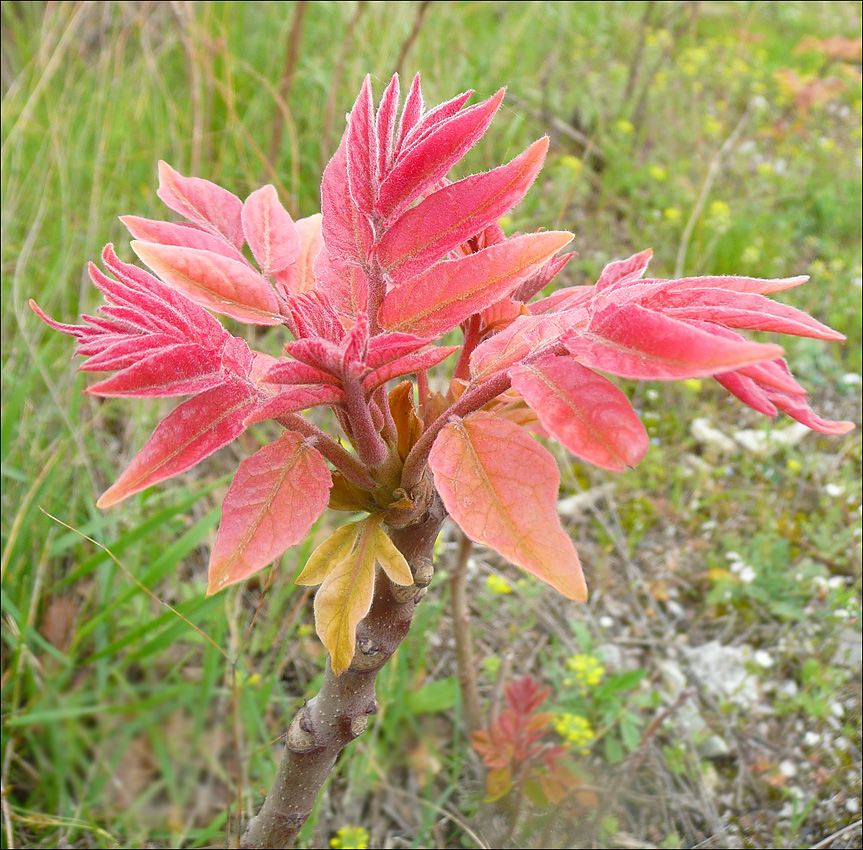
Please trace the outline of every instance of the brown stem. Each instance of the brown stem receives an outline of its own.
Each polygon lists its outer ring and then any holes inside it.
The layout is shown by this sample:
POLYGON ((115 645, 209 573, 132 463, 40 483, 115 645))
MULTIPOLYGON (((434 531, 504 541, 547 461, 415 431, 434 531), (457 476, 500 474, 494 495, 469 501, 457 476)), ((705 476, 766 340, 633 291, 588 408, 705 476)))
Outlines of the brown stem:
POLYGON ((370 716, 376 712, 375 682, 378 672, 393 654, 409 630, 414 609, 422 594, 421 588, 430 581, 433 546, 445 518, 445 509, 436 497, 428 512, 417 524, 401 529, 391 529, 389 533, 393 542, 406 559, 415 575, 416 586, 395 591, 389 581, 379 572, 371 610, 357 628, 357 652, 350 668, 339 676, 334 675, 328 661, 321 691, 298 710, 290 724, 281 761, 271 789, 258 816, 251 821, 242 839, 241 848, 286 848, 291 847, 309 815, 319 792, 343 748, 365 731, 370 716))
POLYGON ((401 74, 403 69, 403 65, 412 46, 420 33, 425 15, 433 0, 421 0, 417 7, 414 23, 411 31, 403 43, 398 57, 395 64, 395 73, 401 74))
POLYGON ((476 667, 472 640, 470 612, 466 591, 467 565, 473 542, 461 532, 458 554, 450 585, 457 663, 464 721, 469 734, 478 731, 484 727, 476 676, 476 667))
MULTIPOLYGON (((303 23, 308 4, 307 0, 298 0, 295 6, 294 18, 290 29, 282 76, 279 86, 279 94, 283 103, 287 105, 299 55, 303 23)), ((284 115, 281 109, 277 109, 273 120, 268 159, 270 163, 276 164, 281 143, 284 126, 284 115)))

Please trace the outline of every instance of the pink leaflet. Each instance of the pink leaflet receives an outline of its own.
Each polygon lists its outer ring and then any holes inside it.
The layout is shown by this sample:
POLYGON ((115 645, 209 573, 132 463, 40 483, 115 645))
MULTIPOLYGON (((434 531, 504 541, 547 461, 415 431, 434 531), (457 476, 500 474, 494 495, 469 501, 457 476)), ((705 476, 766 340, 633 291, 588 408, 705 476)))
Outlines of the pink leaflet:
POLYGON ((432 130, 441 123, 457 114, 474 93, 474 90, 467 90, 447 101, 432 108, 429 112, 422 115, 413 130, 405 139, 403 147, 399 150, 397 159, 400 159, 422 140, 427 137, 432 130))
MULTIPOLYGON (((531 313, 538 315, 584 307, 591 302, 595 294, 595 285, 575 286, 561 289, 549 296, 529 305, 531 313)), ((569 257, 574 255, 563 255, 569 257)))
POLYGON ((514 299, 525 303, 529 301, 555 278, 576 254, 575 251, 567 254, 552 258, 536 275, 519 286, 513 294, 514 299))
POLYGON ((532 316, 521 316, 506 328, 483 342, 475 349, 470 358, 470 376, 475 380, 483 379, 512 366, 547 345, 553 344, 566 331, 572 328, 574 323, 573 318, 567 313, 551 313, 546 315, 532 316))
POLYGON ((543 137, 509 163, 486 173, 474 175, 450 184, 428 196, 419 204, 406 212, 386 231, 377 249, 378 260, 396 286, 426 270, 457 247, 495 222, 522 200, 542 166, 548 146, 548 137, 543 137))
POLYGON ((621 472, 640 463, 649 446, 648 434, 625 394, 605 378, 586 368, 570 357, 549 355, 529 365, 518 365, 510 370, 513 385, 537 414, 543 427, 576 456, 602 468, 621 472))
POLYGON ((374 369, 391 362, 398 358, 417 351, 433 342, 433 340, 423 337, 419 337, 409 334, 395 332, 380 334, 370 339, 368 345, 368 349, 365 362, 368 367, 374 369))
POLYGON ((394 74, 382 96, 376 118, 375 133, 377 141, 377 175, 379 180, 389 172, 394 158, 393 143, 393 135, 395 127, 400 91, 398 74, 394 74))
MULTIPOLYGON (((825 420, 818 417, 808 404, 806 392, 794 379, 784 360, 780 359, 750 367, 713 376, 726 390, 757 411, 775 418, 778 409, 815 431, 831 435, 847 433, 855 427, 852 422, 825 420)), ((735 331, 726 331, 726 335, 736 335, 735 331)))
POLYGON ((266 383, 292 385, 297 384, 306 384, 323 383, 337 386, 338 380, 328 373, 296 360, 281 358, 273 362, 264 372, 261 381, 266 383))
POLYGON ((593 313, 587 331, 569 331, 562 338, 570 351, 586 366, 622 377, 640 380, 670 380, 707 376, 779 357, 783 353, 780 346, 742 340, 736 341, 693 325, 631 303, 620 306, 612 305, 593 313))
POLYGON ((829 340, 843 341, 845 337, 799 310, 771 300, 761 295, 729 291, 717 288, 661 290, 643 299, 641 303, 647 307, 660 310, 665 314, 676 318, 711 321, 729 327, 763 331, 829 340))
POLYGON ((185 471, 233 440, 244 430, 243 421, 256 404, 256 397, 250 386, 238 381, 231 381, 209 390, 179 405, 156 429, 153 434, 120 477, 98 500, 97 507, 106 508, 148 487, 185 471))
POLYGON ((164 162, 159 161, 159 172, 160 184, 156 194, 169 208, 213 234, 221 237, 240 251, 243 246, 243 232, 241 219, 242 201, 227 190, 209 181, 194 177, 184 177, 164 162))
POLYGON ((146 242, 192 248, 211 251, 241 262, 246 262, 242 252, 224 239, 196 226, 180 223, 172 223, 131 216, 120 216, 121 220, 134 239, 146 242))
POLYGON ((319 289, 325 293, 336 312, 350 324, 354 321, 359 312, 367 310, 368 284, 365 274, 361 268, 337 257, 331 256, 325 244, 318 254, 314 264, 314 275, 319 289))
POLYGON ((241 463, 223 503, 221 521, 209 565, 207 594, 211 595, 225 587, 244 580, 278 558, 290 547, 302 541, 327 506, 332 479, 324 458, 297 433, 285 432, 278 440, 262 448, 241 463))
POLYGON ((296 295, 311 291, 315 286, 313 267, 314 262, 323 245, 323 239, 321 230, 323 217, 319 214, 297 220, 295 224, 300 240, 300 251, 295 261, 285 269, 274 273, 277 291, 288 300, 291 295, 296 295))
POLYGON ((259 404, 247 417, 244 422, 245 425, 277 418, 290 414, 298 412, 315 406, 336 404, 343 400, 344 394, 340 387, 329 385, 295 385, 289 386, 271 398, 259 404))
POLYGON ((113 246, 109 243, 102 252, 102 260, 106 268, 116 277, 118 282, 112 280, 100 272, 93 264, 89 265, 90 277, 103 293, 108 303, 128 307, 136 312, 140 320, 152 330, 159 328, 180 331, 185 339, 197 341, 211 347, 226 340, 230 335, 219 322, 204 309, 139 267, 121 262, 114 253, 113 246))
POLYGON ((652 257, 652 249, 647 249, 624 260, 611 262, 605 266, 595 286, 597 293, 611 286, 624 284, 638 280, 642 278, 652 257))
POLYGON ((371 88, 370 75, 366 75, 362 86, 348 119, 346 153, 346 170, 350 194, 358 211, 364 216, 372 213, 377 192, 377 144, 374 123, 374 109, 371 88))
POLYGON ((165 282, 196 303, 245 323, 265 325, 281 324, 280 303, 276 293, 267 281, 247 265, 212 252, 133 241, 131 246, 140 259, 165 282))
POLYGON ((737 371, 732 371, 719 374, 714 376, 715 380, 729 392, 749 407, 764 415, 774 418, 778 415, 778 411, 774 404, 768 398, 764 388, 755 380, 737 371))
POLYGON ((538 270, 559 250, 572 239, 572 233, 551 231, 514 237, 476 253, 454 260, 441 262, 405 286, 393 290, 385 296, 378 320, 383 327, 435 338, 456 326, 465 319, 503 297, 538 270))
POLYGON ((805 397, 768 389, 764 392, 770 401, 779 409, 812 430, 831 435, 840 435, 852 431, 856 427, 855 422, 826 420, 819 417, 809 406, 805 397))
POLYGON ((249 194, 243 206, 241 217, 244 235, 264 278, 284 272, 297 259, 301 248, 300 237, 292 218, 280 202, 275 188, 269 184, 249 194))
POLYGON ((578 557, 572 542, 561 526, 556 511, 556 506, 560 479, 557 464, 552 455, 516 425, 489 413, 481 412, 446 426, 435 440, 429 458, 436 488, 451 516, 472 540, 488 546, 504 557, 552 586, 569 599, 586 601, 587 591, 578 557))
POLYGON ((412 81, 399 122, 394 147, 396 157, 401 153, 405 139, 411 132, 422 117, 423 109, 423 101, 420 82, 420 76, 417 72, 412 81))
POLYGON ((374 236, 368 218, 358 211, 349 190, 346 149, 349 133, 347 128, 339 147, 325 169, 321 185, 322 208, 322 229, 324 244, 331 257, 353 265, 365 266, 374 241, 374 236))
POLYGON ((658 281, 648 280, 643 283, 666 283, 669 290, 673 289, 690 290, 711 287, 733 292, 742 292, 763 295, 779 292, 798 286, 809 280, 809 276, 803 275, 789 278, 777 279, 764 279, 735 276, 711 276, 684 278, 671 281, 658 281))
POLYGON ((489 99, 454 115, 438 124, 397 159, 393 168, 380 185, 377 210, 384 220, 394 220, 421 196, 426 189, 446 174, 449 170, 479 139, 487 129, 501 103, 505 90, 502 89, 489 99))
MULTIPOLYGON (((92 395, 107 397, 165 397, 195 394, 208 390, 225 382, 226 377, 222 372, 220 358, 217 352, 208 351, 197 344, 175 345, 162 347, 148 356, 144 352, 140 352, 135 362, 113 376, 88 387, 85 391, 92 395)), ((92 361, 88 365, 92 369, 92 361)))
POLYGON ((437 365, 452 354, 459 350, 460 346, 450 346, 448 347, 432 347, 427 351, 406 355, 382 366, 368 374, 362 381, 362 387, 365 392, 371 392, 391 379, 405 375, 422 372, 437 365))

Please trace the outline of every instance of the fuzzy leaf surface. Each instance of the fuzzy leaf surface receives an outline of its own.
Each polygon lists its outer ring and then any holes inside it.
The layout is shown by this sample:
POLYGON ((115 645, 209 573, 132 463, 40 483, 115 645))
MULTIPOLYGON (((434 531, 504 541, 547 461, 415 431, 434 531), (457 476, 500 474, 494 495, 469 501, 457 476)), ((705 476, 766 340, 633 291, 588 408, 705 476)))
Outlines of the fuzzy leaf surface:
POLYGON ((284 271, 296 260, 300 252, 301 245, 299 233, 290 215, 280 202, 275 188, 269 184, 249 194, 242 208, 242 224, 245 237, 265 279, 284 271))
POLYGON ((243 204, 241 200, 227 190, 209 181, 195 177, 185 177, 161 160, 159 166, 160 184, 156 194, 170 209, 213 234, 222 238, 240 251, 244 243, 241 217, 243 204))
POLYGON ((645 456, 649 443, 647 432, 624 393, 606 379, 569 357, 546 356, 531 365, 519 365, 510 370, 513 385, 537 414, 543 427, 575 455, 597 466, 614 471, 624 471, 627 467, 634 466, 645 456))
POLYGON ((727 338, 635 304, 611 305, 592 315, 588 331, 570 331, 562 337, 570 351, 586 366, 626 378, 641 380, 669 380, 702 377, 777 358, 783 353, 780 346, 727 338))
POLYGON ((451 251, 496 221, 521 201, 541 169, 548 146, 548 138, 542 138, 509 163, 484 174, 477 174, 451 184, 428 196, 420 204, 404 213, 384 235, 378 248, 378 259, 385 272, 391 276, 396 285, 423 272, 451 251))
POLYGON ((255 395, 249 385, 238 382, 229 382, 206 391, 178 406, 156 429, 153 434, 120 477, 98 500, 97 507, 106 508, 148 487, 185 471, 233 440, 244 430, 244 420, 256 404, 255 395))
POLYGON ((560 479, 557 465, 552 455, 516 425, 488 413, 481 412, 445 426, 434 443, 429 460, 436 487, 449 513, 467 535, 474 541, 488 546, 512 562, 549 584, 571 600, 586 601, 587 592, 579 559, 571 540, 560 525, 556 507, 560 479))
POLYGON ((471 315, 501 299, 538 270, 559 250, 573 238, 571 233, 552 231, 518 236, 459 259, 441 262, 406 285, 390 291, 384 299, 379 318, 380 324, 386 328, 434 338, 455 327, 471 315))
POLYGON ((247 578, 279 557, 290 547, 302 541, 327 505, 332 481, 328 467, 319 452, 304 441, 302 435, 286 431, 279 439, 261 449, 241 463, 223 503, 222 518, 209 564, 208 595, 247 578))
POLYGON ((274 290, 263 277, 246 264, 209 251, 133 241, 131 246, 140 259, 164 281, 196 303, 242 322, 263 325, 282 324, 279 300, 274 290))

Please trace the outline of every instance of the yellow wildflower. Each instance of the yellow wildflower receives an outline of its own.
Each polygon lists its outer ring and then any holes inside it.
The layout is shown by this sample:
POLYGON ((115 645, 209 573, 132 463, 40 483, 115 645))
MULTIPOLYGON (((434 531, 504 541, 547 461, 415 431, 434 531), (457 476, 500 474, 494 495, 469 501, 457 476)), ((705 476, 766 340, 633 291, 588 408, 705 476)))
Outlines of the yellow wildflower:
POLYGON ((673 222, 678 222, 681 218, 681 212, 678 208, 674 207, 670 207, 663 210, 663 215, 666 220, 673 222))
POLYGON ((587 754, 594 739, 595 735, 590 723, 585 717, 569 713, 563 713, 556 716, 554 723, 554 727, 557 732, 565 741, 582 754, 587 754))
POLYGON ((573 672, 576 681, 583 690, 598 684, 604 676, 605 672, 604 668, 600 662, 595 656, 584 654, 579 654, 569 657, 566 663, 567 669, 573 672))
POLYGON ((658 182, 664 182, 667 177, 667 172, 661 167, 657 165, 652 165, 649 169, 649 173, 651 177, 658 182))
POLYGON ((491 574, 487 577, 486 582, 487 586, 495 593, 500 594, 511 594, 513 590, 508 581, 502 577, 496 574, 491 574))
POLYGON ((341 827, 337 832, 335 837, 331 839, 330 846, 336 850, 367 850, 370 837, 368 832, 364 828, 356 826, 341 827))

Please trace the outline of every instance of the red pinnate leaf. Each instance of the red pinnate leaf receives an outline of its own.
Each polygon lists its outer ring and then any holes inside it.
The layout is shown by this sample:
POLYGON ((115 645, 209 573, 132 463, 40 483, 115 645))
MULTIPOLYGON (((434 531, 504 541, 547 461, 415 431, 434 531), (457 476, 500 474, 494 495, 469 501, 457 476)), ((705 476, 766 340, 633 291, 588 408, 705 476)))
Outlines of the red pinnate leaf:
MULTIPOLYGON (((106 397, 166 397, 199 393, 226 382, 218 352, 210 351, 196 344, 177 344, 162 346, 148 357, 143 344, 134 339, 136 351, 134 362, 115 375, 88 387, 86 393, 106 397)), ((104 371, 120 367, 106 365, 106 354, 115 353, 116 346, 112 346, 98 359, 93 357, 86 365, 88 370, 104 371)))
POLYGON ((302 541, 327 505, 332 479, 323 457, 298 434, 286 431, 278 440, 264 447, 241 463, 223 503, 222 519, 210 560, 207 595, 247 578, 279 557, 290 547, 302 541))
POLYGON ((644 456, 649 445, 647 432, 624 393, 606 379, 569 357, 547 356, 529 365, 519 365, 510 370, 513 385, 537 414, 545 429, 575 455, 597 466, 614 471, 622 471, 637 464, 644 456))
POLYGON ((325 385, 298 385, 289 387, 271 398, 259 404, 245 420, 245 425, 277 418, 321 405, 330 405, 340 402, 344 396, 343 390, 339 387, 327 384, 325 385))
POLYGON ((712 321, 729 327, 778 333, 829 340, 843 341, 844 336, 797 309, 771 300, 761 295, 728 291, 717 287, 713 288, 666 289, 644 299, 643 304, 675 318, 712 321))
POLYGON ((394 378, 406 375, 425 371, 437 365, 460 349, 458 346, 443 346, 439 347, 432 347, 427 351, 410 354, 388 363, 369 373, 362 381, 363 391, 370 392, 394 378))
POLYGON ((652 257, 652 250, 647 249, 625 260, 612 262, 605 266, 596 285, 596 290, 600 291, 612 286, 628 283, 642 278, 652 257))
POLYGON ((509 560, 552 586, 569 599, 586 601, 587 591, 578 557, 571 540, 561 527, 556 511, 560 477, 556 462, 548 452, 516 425, 487 413, 477 413, 464 420, 448 424, 435 440, 429 459, 436 487, 449 513, 470 539, 488 546, 509 560))
POLYGON ((505 89, 501 89, 492 97, 437 124, 422 138, 400 156, 392 170, 381 183, 377 207, 380 214, 385 220, 393 219, 406 209, 430 186, 443 177, 456 162, 475 144, 488 128, 502 101, 505 89))
POLYGON ((187 470, 223 446, 234 440, 244 429, 244 420, 256 403, 252 389, 244 383, 233 381, 213 388, 181 404, 161 423, 115 484, 108 489, 97 502, 97 507, 106 508, 150 486, 187 470))
POLYGON ((315 260, 323 245, 322 228, 322 217, 320 213, 312 216, 298 220, 295 224, 300 240, 300 251, 295 261, 285 269, 274 273, 277 290, 286 298, 291 295, 297 295, 311 291, 315 286, 313 267, 315 260))
POLYGON ((346 154, 346 169, 350 193, 356 207, 361 214, 370 214, 373 210, 376 192, 378 162, 376 137, 374 125, 374 112, 370 76, 367 74, 348 120, 346 154))
POLYGON ((361 267, 331 255, 325 244, 318 254, 314 264, 314 275, 318 286, 327 296, 335 311, 350 322, 354 321, 359 313, 366 310, 368 298, 368 281, 361 267))
POLYGON ((384 235, 378 248, 378 260, 396 284, 421 273, 454 249, 496 221, 521 201, 541 169, 548 146, 547 137, 536 142, 509 163, 484 174, 473 175, 443 188, 425 198, 421 203, 406 212, 384 235))
POLYGON ((195 224, 224 239, 239 250, 243 245, 243 231, 241 219, 243 202, 227 190, 209 181, 199 178, 182 176, 165 162, 159 161, 160 184, 156 194, 168 207, 195 224))
POLYGON ((381 99, 376 118, 375 134, 377 141, 377 152, 378 156, 377 169, 378 180, 383 178, 392 166, 393 154, 393 139, 400 91, 398 74, 394 74, 381 99))
POLYGON ((568 348, 581 362, 589 367, 627 378, 646 380, 669 380, 707 376, 779 357, 783 353, 780 346, 726 338, 694 325, 633 304, 611 305, 595 313, 591 319, 588 331, 570 331, 562 337, 568 348))
POLYGON ((356 265, 365 265, 373 244, 374 236, 367 217, 358 212, 349 190, 346 147, 349 133, 347 129, 339 147, 325 169, 321 186, 322 208, 322 229, 324 244, 332 257, 356 265))
POLYGON ((545 701, 551 692, 550 688, 542 688, 532 677, 528 675, 507 684, 504 690, 505 699, 509 708, 518 715, 527 716, 536 711, 545 701))
POLYGON ((263 277, 245 264, 208 251, 132 241, 131 246, 140 259, 164 281, 196 303, 222 314, 246 323, 265 325, 281 324, 280 303, 275 291, 263 277))
POLYGON ((141 241, 211 251, 241 262, 246 262, 242 252, 224 239, 198 227, 181 223, 172 223, 131 216, 121 216, 120 219, 134 238, 141 241))
POLYGON ((434 107, 428 112, 422 115, 411 132, 405 139, 404 145, 399 152, 399 159, 419 142, 428 136, 431 131, 442 122, 450 118, 458 113, 474 93, 474 90, 467 90, 447 101, 434 107))
POLYGON ((476 380, 490 376, 519 362, 530 354, 535 354, 545 346, 552 344, 576 324, 570 312, 562 312, 536 316, 519 316, 505 329, 484 341, 471 355, 470 364, 471 376, 476 380))
POLYGON ((397 156, 402 150, 405 140, 411 133, 422 117, 423 109, 423 100, 421 90, 420 76, 418 72, 413 79, 403 109, 399 122, 394 148, 397 156))
POLYGON ((300 253, 301 245, 300 236, 290 215, 280 202, 275 188, 271 185, 267 185, 250 194, 243 206, 241 219, 245 238, 265 278, 285 271, 297 258, 300 253))
POLYGON ((559 250, 572 239, 572 233, 551 231, 519 236, 456 260, 441 262, 406 285, 390 291, 384 299, 378 320, 383 327, 435 338, 456 326, 474 313, 502 298, 539 269, 559 250))

